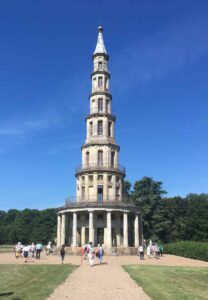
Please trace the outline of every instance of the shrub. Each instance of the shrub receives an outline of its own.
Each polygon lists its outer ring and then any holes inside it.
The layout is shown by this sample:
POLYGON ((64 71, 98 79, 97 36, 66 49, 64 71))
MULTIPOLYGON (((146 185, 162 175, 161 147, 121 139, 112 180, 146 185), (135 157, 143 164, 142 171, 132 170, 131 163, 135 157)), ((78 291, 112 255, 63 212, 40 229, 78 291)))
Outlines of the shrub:
POLYGON ((191 241, 180 241, 182 242, 178 242, 167 244, 164 247, 164 253, 171 254, 172 254, 185 257, 194 259, 198 259, 206 261, 208 261, 208 243, 199 242, 191 241))

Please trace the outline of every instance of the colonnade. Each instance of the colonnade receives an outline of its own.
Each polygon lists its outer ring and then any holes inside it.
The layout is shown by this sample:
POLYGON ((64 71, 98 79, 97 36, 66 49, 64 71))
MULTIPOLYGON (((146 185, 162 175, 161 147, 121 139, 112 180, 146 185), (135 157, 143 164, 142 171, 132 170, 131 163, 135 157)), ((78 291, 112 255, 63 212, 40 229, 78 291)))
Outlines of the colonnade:
MULTIPOLYGON (((80 242, 83 246, 86 242, 86 238, 85 234, 86 232, 86 228, 89 228, 89 242, 92 242, 93 244, 97 243, 97 239, 95 237, 95 230, 97 229, 95 217, 96 217, 96 213, 104 213, 106 216, 106 222, 103 226, 104 230, 104 246, 108 248, 112 248, 112 228, 115 228, 116 242, 117 246, 125 247, 129 247, 129 231, 134 232, 134 241, 133 243, 134 247, 138 247, 140 238, 139 236, 140 232, 139 224, 139 216, 137 213, 131 214, 131 219, 133 219, 133 224, 134 228, 129 228, 129 219, 130 213, 126 211, 119 211, 119 213, 113 210, 108 210, 100 211, 89 209, 85 211, 81 211, 81 213, 82 218, 88 214, 88 221, 86 225, 81 218, 80 223, 80 227, 79 225, 81 235, 80 242), (112 221, 112 213, 117 213, 117 219, 112 221), (122 241, 120 233, 121 228, 123 229, 122 236, 122 241), (120 219, 122 215, 122 220, 120 219)), ((66 234, 66 215, 72 214, 71 223, 71 234, 72 232, 71 241, 71 247, 77 247, 78 245, 77 233, 78 229, 78 216, 80 211, 75 211, 71 212, 64 212, 58 214, 57 227, 57 247, 65 243, 67 239, 66 234)))

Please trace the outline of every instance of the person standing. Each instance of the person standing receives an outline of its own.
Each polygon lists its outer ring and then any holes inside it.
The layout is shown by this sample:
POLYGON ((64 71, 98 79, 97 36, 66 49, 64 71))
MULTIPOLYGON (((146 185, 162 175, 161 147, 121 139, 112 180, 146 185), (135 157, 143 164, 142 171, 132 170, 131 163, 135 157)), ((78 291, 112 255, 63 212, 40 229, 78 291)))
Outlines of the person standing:
POLYGON ((142 245, 139 245, 139 249, 137 250, 139 250, 140 260, 144 260, 144 249, 142 245))
POLYGON ((150 258, 151 258, 151 246, 149 244, 147 247, 147 257, 150 258))
POLYGON ((28 255, 29 257, 30 246, 24 246, 22 250, 25 261, 25 263, 27 263, 28 255))
POLYGON ((36 245, 36 259, 40 259, 40 254, 43 248, 43 245, 40 243, 36 245))
POLYGON ((64 243, 61 247, 60 252, 61 260, 62 264, 63 264, 65 256, 65 247, 64 243))
POLYGON ((92 245, 92 242, 90 242, 89 246, 90 244, 89 251, 89 261, 91 268, 94 264, 95 251, 92 245))
POLYGON ((162 258, 163 254, 163 245, 161 243, 159 246, 160 255, 162 258))
POLYGON ((98 256, 99 264, 103 263, 102 262, 102 260, 104 252, 102 247, 103 246, 99 244, 98 247, 98 256))
POLYGON ((36 249, 36 247, 34 243, 32 243, 31 248, 30 246, 32 257, 34 258, 35 253, 36 249))

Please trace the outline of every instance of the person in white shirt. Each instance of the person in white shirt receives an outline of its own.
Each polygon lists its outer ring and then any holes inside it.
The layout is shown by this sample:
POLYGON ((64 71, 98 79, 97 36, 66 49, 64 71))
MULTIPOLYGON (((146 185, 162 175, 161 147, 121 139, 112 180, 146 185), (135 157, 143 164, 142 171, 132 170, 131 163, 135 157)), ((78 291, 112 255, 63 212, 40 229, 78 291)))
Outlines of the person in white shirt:
POLYGON ((25 258, 25 263, 27 263, 27 261, 30 249, 30 246, 24 246, 22 250, 24 258, 25 258))
POLYGON ((91 267, 94 265, 95 251, 92 245, 92 242, 90 242, 89 252, 88 256, 89 254, 89 262, 91 267))
POLYGON ((140 260, 144 260, 144 251, 143 244, 142 246, 140 243, 139 247, 138 251, 139 249, 140 260))
POLYGON ((34 243, 32 243, 32 245, 30 247, 31 253, 33 258, 35 255, 36 247, 34 243))

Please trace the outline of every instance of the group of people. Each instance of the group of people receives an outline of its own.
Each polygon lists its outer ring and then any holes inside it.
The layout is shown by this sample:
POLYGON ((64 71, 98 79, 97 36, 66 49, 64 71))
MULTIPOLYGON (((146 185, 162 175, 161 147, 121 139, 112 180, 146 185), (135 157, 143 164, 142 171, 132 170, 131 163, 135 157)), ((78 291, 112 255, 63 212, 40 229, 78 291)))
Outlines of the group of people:
POLYGON ((84 257, 84 259, 88 259, 89 261, 90 266, 92 267, 94 264, 95 257, 97 257, 99 262, 99 264, 101 264, 103 259, 104 251, 101 244, 100 245, 99 243, 97 248, 94 248, 92 242, 88 243, 90 244, 85 244, 83 248, 81 250, 81 261, 84 257))
POLYGON ((85 244, 83 248, 81 250, 81 261, 84 257, 84 259, 88 259, 89 261, 90 266, 92 267, 94 264, 95 257, 97 257, 99 262, 99 264, 101 264, 103 259, 104 251, 101 244, 100 245, 99 243, 97 248, 94 248, 92 242, 88 243, 90 244, 85 244))
MULTIPOLYGON (((15 253, 15 257, 17 258, 24 257, 26 263, 29 257, 33 258, 40 259, 41 252, 44 251, 43 245, 40 243, 36 243, 38 244, 33 243, 30 245, 24 245, 20 242, 18 242, 14 249, 15 253)), ((46 255, 50 254, 52 251, 52 245, 50 241, 46 247, 46 255)))
MULTIPOLYGON (((83 260, 84 259, 88 259, 91 267, 94 265, 95 257, 97 257, 100 265, 102 263, 102 259, 104 254, 104 249, 103 251, 102 245, 98 244, 98 247, 96 248, 94 248, 92 242, 88 243, 90 244, 86 244, 81 248, 80 252, 81 258, 81 264, 83 260)), ((65 245, 62 245, 60 249, 60 255, 62 264, 64 263, 65 253, 65 245)))
POLYGON ((139 252, 140 260, 144 260, 144 249, 146 248, 147 256, 149 258, 158 258, 162 256, 163 254, 163 246, 162 244, 158 245, 156 242, 152 242, 150 239, 148 246, 146 247, 146 241, 144 241, 144 247, 143 245, 139 245, 138 252, 139 252))

